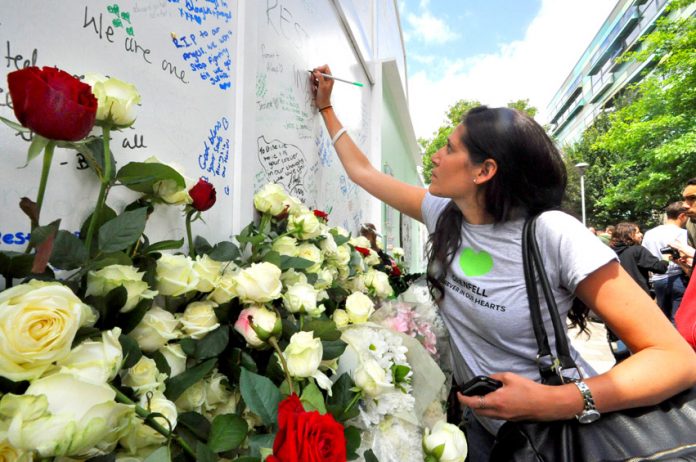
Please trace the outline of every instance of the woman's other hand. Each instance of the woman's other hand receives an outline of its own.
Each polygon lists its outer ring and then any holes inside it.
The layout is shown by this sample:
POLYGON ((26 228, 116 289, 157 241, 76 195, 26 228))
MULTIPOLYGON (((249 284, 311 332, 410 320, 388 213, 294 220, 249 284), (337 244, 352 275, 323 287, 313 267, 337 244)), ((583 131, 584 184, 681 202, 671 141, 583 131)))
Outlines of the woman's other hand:
POLYGON ((321 73, 331 75, 330 69, 328 65, 323 65, 314 68, 310 77, 312 92, 317 109, 321 109, 331 105, 331 97, 334 81, 333 79, 325 78, 321 73))
POLYGON ((462 405, 470 407, 478 415, 490 418, 514 421, 523 420, 545 421, 566 419, 571 418, 583 410, 583 400, 577 388, 572 384, 557 386, 542 385, 529 379, 513 373, 502 373, 492 374, 491 377, 504 383, 501 388, 484 396, 467 396, 457 393, 457 397, 462 405))

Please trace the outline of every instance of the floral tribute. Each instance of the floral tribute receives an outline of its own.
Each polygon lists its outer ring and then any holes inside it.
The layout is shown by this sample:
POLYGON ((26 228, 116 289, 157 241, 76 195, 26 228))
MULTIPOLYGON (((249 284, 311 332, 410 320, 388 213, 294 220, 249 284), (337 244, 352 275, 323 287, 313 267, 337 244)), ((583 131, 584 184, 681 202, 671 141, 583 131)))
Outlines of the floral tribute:
POLYGON ((118 167, 110 150, 110 133, 133 125, 140 97, 134 86, 113 78, 88 74, 83 82, 54 68, 29 68, 9 74, 10 92, 18 123, 3 119, 14 130, 33 131, 27 162, 44 157, 37 201, 23 198, 20 205, 31 221, 31 239, 25 253, 0 251, 0 270, 6 286, 0 293, 0 460, 188 461, 291 462, 465 460, 466 445, 460 430, 442 426, 441 392, 444 376, 418 338, 392 329, 382 316, 379 324, 370 321, 383 300, 395 297, 387 274, 378 269, 380 260, 364 241, 329 223, 329 214, 307 208, 276 184, 267 184, 253 198, 258 217, 232 240, 211 244, 202 236, 192 237, 191 222, 214 210, 215 188, 203 179, 196 182, 153 157, 118 167), (82 225, 79 236, 60 228, 60 219, 48 224, 41 221, 41 208, 55 146, 81 151, 101 182, 94 210, 82 225), (186 226, 186 237, 152 243, 145 233, 147 219, 163 207, 179 207, 186 226), (108 206, 109 191, 118 184, 138 193, 137 199, 119 211, 108 206), (391 450, 390 443, 410 448, 408 454, 391 450))

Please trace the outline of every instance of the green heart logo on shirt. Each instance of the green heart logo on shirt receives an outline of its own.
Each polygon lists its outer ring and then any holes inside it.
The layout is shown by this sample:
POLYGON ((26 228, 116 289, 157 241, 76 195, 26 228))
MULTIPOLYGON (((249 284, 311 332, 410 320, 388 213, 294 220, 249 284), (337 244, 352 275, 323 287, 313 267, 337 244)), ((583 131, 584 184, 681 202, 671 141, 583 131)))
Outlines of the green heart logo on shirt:
POLYGON ((485 251, 476 252, 470 248, 464 248, 459 257, 459 263, 462 270, 467 277, 479 276, 487 274, 493 268, 493 258, 485 251))

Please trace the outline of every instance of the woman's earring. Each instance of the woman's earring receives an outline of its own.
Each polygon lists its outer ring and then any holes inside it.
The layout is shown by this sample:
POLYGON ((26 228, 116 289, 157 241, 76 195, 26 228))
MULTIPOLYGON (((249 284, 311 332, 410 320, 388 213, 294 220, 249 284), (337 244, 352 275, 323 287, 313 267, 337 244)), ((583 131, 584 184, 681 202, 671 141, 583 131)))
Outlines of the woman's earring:
POLYGON ((476 185, 477 183, 477 178, 474 178, 473 181, 476 185))

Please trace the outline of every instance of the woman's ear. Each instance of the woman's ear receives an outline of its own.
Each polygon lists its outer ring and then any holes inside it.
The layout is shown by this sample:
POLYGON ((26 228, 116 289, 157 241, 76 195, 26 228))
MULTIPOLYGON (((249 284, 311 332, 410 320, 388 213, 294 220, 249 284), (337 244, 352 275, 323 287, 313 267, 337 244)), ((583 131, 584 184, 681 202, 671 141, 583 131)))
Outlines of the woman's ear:
POLYGON ((490 180, 494 177, 497 172, 497 163, 493 158, 489 158, 480 163, 480 170, 476 178, 478 184, 484 183, 490 180))

